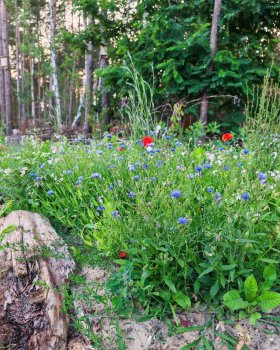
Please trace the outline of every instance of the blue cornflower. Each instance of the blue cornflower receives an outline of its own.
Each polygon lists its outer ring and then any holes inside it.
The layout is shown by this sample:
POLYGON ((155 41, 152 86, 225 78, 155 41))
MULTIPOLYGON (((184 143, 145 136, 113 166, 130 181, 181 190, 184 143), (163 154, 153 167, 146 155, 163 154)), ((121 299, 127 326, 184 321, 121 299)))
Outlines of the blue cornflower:
POLYGON ((36 174, 35 173, 31 173, 28 175, 32 178, 36 177, 36 174))
POLYGON ((227 171, 231 168, 227 165, 224 165, 223 169, 225 170, 223 171, 227 171))
POLYGON ((132 165, 129 165, 129 171, 133 172, 135 169, 136 168, 132 165))
POLYGON ((105 210, 104 206, 101 205, 97 207, 97 211, 104 211, 105 210))
POLYGON ((156 178, 155 177, 151 177, 150 180, 154 182, 156 181, 156 178))
POLYGON ((119 160, 123 160, 124 158, 124 156, 119 156, 119 160))
POLYGON ((83 181, 83 176, 79 176, 78 179, 78 181, 83 181))
POLYGON ((107 134, 106 136, 109 140, 110 138, 111 140, 112 136, 111 134, 107 134))
POLYGON ((81 185, 82 181, 83 180, 78 180, 75 184, 76 186, 81 185))
POLYGON ((209 169, 213 166, 211 164, 205 164, 205 168, 209 169))
POLYGON ((202 172, 202 171, 204 167, 201 165, 196 167, 195 168, 197 172, 202 172))
POLYGON ((147 169, 148 168, 148 164, 144 164, 143 167, 143 169, 147 169))
POLYGON ((94 179, 100 178, 101 174, 100 176, 100 173, 96 172, 92 174, 92 178, 96 178, 94 179))
POLYGON ((114 189, 114 185, 112 184, 110 184, 109 187, 110 190, 113 190, 114 189))
POLYGON ((237 167, 242 167, 242 163, 237 163, 237 167))
POLYGON ((111 142, 108 142, 107 144, 107 148, 110 149, 112 149, 113 146, 111 142))
POLYGON ((267 174, 262 172, 259 172, 258 175, 259 180, 266 180, 267 178, 267 174))
POLYGON ((36 177, 35 181, 36 179, 36 182, 38 182, 42 180, 42 177, 36 177))
POLYGON ((217 192, 216 191, 215 198, 215 199, 218 203, 221 202, 222 198, 222 197, 221 193, 217 192))
POLYGON ((41 170, 42 169, 46 167, 44 166, 47 164, 44 163, 40 165, 41 170))
POLYGON ((72 170, 67 170, 66 174, 67 173, 69 175, 73 174, 72 173, 72 170))
POLYGON ((135 167, 138 167, 142 164, 140 162, 136 162, 135 165, 135 167))
POLYGON ((177 140, 175 144, 177 147, 181 147, 182 146, 182 142, 178 141, 177 140))
POLYGON ((244 149, 243 152, 245 155, 249 153, 249 150, 248 149, 244 149))
POLYGON ((173 147, 169 149, 172 151, 170 152, 175 152, 175 148, 173 147))
POLYGON ((161 166, 162 168, 162 160, 160 160, 156 163, 156 167, 160 168, 161 166))
POLYGON ((243 193, 241 196, 242 199, 247 201, 251 198, 250 197, 249 193, 243 193))
POLYGON ((178 219, 178 223, 180 224, 184 224, 183 225, 188 223, 188 219, 184 217, 179 217, 178 219))
POLYGON ((128 193, 128 197, 130 198, 134 198, 135 197, 135 193, 131 191, 128 193))
POLYGON ((173 198, 177 198, 181 197, 182 193, 180 190, 176 190, 172 191, 171 195, 173 198))
POLYGON ((170 135, 166 135, 165 139, 168 140, 172 137, 170 135))
POLYGON ((48 192, 47 190, 47 194, 50 196, 51 196, 55 193, 54 192, 53 190, 49 190, 48 192))
POLYGON ((135 175, 134 178, 135 181, 139 180, 140 176, 139 175, 135 175))
POLYGON ((160 150, 162 149, 158 148, 155 150, 159 153, 162 151, 160 150))
POLYGON ((114 216, 116 218, 120 217, 119 216, 119 211, 117 210, 115 210, 111 213, 113 217, 114 216))
POLYGON ((101 150, 97 150, 97 154, 99 154, 99 155, 103 154, 103 151, 101 150))
POLYGON ((220 151, 222 151, 226 148, 222 147, 219 147, 218 150, 220 151))
POLYGON ((191 179, 192 179, 196 176, 194 174, 190 174, 187 176, 191 179))
POLYGON ((112 163, 109 167, 110 169, 114 169, 115 167, 114 163, 113 165, 112 163))
POLYGON ((211 187, 209 187, 205 190, 209 193, 212 193, 213 192, 213 188, 211 187))

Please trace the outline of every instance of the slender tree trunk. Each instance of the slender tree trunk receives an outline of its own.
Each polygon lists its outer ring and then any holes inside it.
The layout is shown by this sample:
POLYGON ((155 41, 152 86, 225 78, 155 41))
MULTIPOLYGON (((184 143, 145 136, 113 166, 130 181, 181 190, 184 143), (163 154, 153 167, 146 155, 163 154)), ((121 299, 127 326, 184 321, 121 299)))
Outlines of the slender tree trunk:
MULTIPOLYGON (((85 116, 83 128, 86 135, 89 131, 89 123, 88 119, 89 117, 92 98, 93 67, 93 46, 90 41, 87 45, 87 51, 85 54, 85 71, 83 87, 83 93, 80 99, 79 108, 78 106, 78 111, 71 126, 73 129, 77 124, 78 121, 81 117, 83 105, 85 108, 85 116)), ((85 19, 85 29, 92 22, 89 18, 87 22, 85 19)))
MULTIPOLYGON (((93 47, 92 42, 88 42, 87 45, 87 51, 85 57, 85 110, 84 129, 84 133, 88 135, 89 129, 89 120, 90 110, 92 98, 92 93, 93 71, 93 47)), ((86 19, 86 27, 88 27, 92 22, 91 18, 86 19)))
POLYGON ((54 87, 56 106, 56 111, 57 125, 60 132, 62 129, 61 106, 61 103, 59 89, 57 74, 56 52, 55 43, 55 13, 54 6, 55 2, 54 0, 50 0, 50 47, 51 51, 50 55, 51 57, 51 72, 52 82, 54 87))
POLYGON ((36 119, 35 104, 35 100, 34 83, 34 57, 31 57, 30 60, 30 75, 31 79, 30 83, 31 101, 31 113, 32 123, 34 127, 36 123, 35 117, 36 119))
POLYGON ((24 128, 26 127, 26 109, 24 100, 25 94, 25 55, 23 54, 22 53, 20 62, 21 66, 21 119, 22 117, 21 121, 24 128))
POLYGON ((5 97, 6 127, 6 132, 7 136, 11 136, 13 127, 12 112, 12 94, 11 77, 11 73, 9 59, 9 55, 8 20, 8 15, 6 3, 4 0, 0 0, 0 6, 1 20, 0 29, 2 32, 3 54, 7 59, 7 66, 4 70, 5 97))
MULTIPOLYGON (((104 126, 108 126, 110 122, 110 117, 108 112, 109 102, 109 96, 107 91, 106 90, 105 83, 103 78, 102 77, 100 81, 101 97, 101 104, 102 110, 103 122, 104 126)), ((102 47, 100 49, 100 68, 103 69, 107 67, 109 63, 108 56, 106 48, 102 47)))
POLYGON ((19 50, 20 40, 19 21, 19 13, 17 4, 17 0, 16 2, 16 61, 17 81, 16 79, 17 86, 17 109, 18 123, 20 123, 21 119, 21 81, 20 62, 20 54, 19 50))
MULTIPOLYGON (((217 49, 218 31, 218 24, 220 16, 221 10, 222 0, 215 0, 213 17, 212 18, 212 22, 210 38, 210 47, 211 51, 212 63, 210 64, 209 71, 213 71, 213 60, 216 54, 217 49)), ((200 117, 200 121, 205 125, 206 125, 208 120, 207 116, 208 112, 208 102, 207 93, 205 92, 201 102, 200 117)))
MULTIPOLYGON (((1 123, 3 123, 5 122, 6 114, 5 95, 5 86, 4 71, 0 66, 0 105, 1 119, 1 123)), ((1 3, 0 4, 0 57, 3 56, 3 43, 2 28, 1 3)))

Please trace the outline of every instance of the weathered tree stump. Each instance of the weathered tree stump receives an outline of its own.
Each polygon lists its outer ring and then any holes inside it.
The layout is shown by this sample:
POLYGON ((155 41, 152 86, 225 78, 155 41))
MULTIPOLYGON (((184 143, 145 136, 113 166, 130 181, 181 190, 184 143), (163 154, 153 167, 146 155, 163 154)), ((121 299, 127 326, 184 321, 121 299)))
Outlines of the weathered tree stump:
POLYGON ((15 211, 0 220, 0 343, 0 349, 29 350, 62 350, 67 348, 68 318, 61 311, 63 299, 57 288, 62 286, 67 281, 69 273, 74 269, 74 263, 70 256, 64 243, 58 236, 48 220, 37 214, 24 211, 15 211))

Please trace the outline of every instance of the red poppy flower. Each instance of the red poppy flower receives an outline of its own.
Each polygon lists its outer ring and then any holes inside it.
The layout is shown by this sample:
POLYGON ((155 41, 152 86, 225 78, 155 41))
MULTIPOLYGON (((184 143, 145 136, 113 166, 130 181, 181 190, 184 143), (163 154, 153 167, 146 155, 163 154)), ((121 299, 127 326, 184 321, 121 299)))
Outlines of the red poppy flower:
POLYGON ((222 141, 224 142, 229 141, 233 139, 233 135, 229 133, 225 133, 222 137, 222 141))
POLYGON ((142 141, 145 148, 147 148, 149 145, 154 143, 154 142, 153 138, 152 138, 148 136, 147 136, 143 138, 142 141))
POLYGON ((119 254, 119 258, 121 259, 125 259, 128 255, 128 253, 124 251, 120 251, 119 254))
POLYGON ((119 146, 118 151, 123 151, 124 149, 124 147, 120 147, 119 146))

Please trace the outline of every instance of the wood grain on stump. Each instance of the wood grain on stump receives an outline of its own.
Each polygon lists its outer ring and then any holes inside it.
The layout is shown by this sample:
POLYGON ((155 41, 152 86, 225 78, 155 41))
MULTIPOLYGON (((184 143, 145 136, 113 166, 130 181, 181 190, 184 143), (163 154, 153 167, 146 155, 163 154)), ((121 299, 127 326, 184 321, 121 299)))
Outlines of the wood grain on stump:
POLYGON ((61 311, 63 299, 57 288, 67 282, 68 276, 74 267, 74 263, 70 256, 64 243, 60 239, 48 220, 37 214, 24 211, 15 211, 0 220, 0 236, 2 240, 0 244, 0 349, 27 350, 62 350, 67 348, 68 319, 61 311), (5 234, 5 229, 11 232, 5 234))

